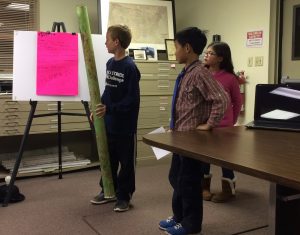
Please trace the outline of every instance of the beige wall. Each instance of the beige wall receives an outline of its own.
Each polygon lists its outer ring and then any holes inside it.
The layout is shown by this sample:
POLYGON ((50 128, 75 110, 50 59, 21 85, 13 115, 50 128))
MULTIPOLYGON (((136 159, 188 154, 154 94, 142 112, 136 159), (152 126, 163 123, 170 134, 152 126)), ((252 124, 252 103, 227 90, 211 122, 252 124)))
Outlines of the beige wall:
MULTIPOLYGON (((179 0, 175 0, 176 20, 177 30, 190 26, 198 26, 199 28, 209 30, 208 37, 211 42, 213 34, 221 34, 222 40, 227 42, 231 46, 235 71, 245 70, 248 80, 246 87, 246 108, 245 115, 240 118, 239 123, 243 124, 253 119, 255 85, 259 83, 274 83, 276 74, 276 67, 275 63, 276 55, 275 49, 276 43, 276 25, 273 20, 276 19, 276 4, 277 0, 179 0), (246 33, 255 30, 263 30, 264 35, 263 40, 263 46, 260 48, 246 48, 246 33), (248 58, 252 57, 254 61, 256 56, 263 56, 264 61, 263 66, 259 67, 253 66, 248 68, 248 58)), ((97 0, 40 0, 40 30, 44 31, 51 30, 53 21, 62 21, 66 24, 67 31, 78 32, 78 26, 76 12, 76 6, 83 4, 88 7, 91 25, 93 33, 98 33, 97 0)))
MULTIPOLYGON (((202 29, 209 30, 208 35, 209 42, 212 41, 212 35, 216 34, 220 34, 223 41, 227 42, 231 47, 235 71, 244 70, 248 78, 248 83, 246 86, 246 109, 244 117, 240 118, 239 123, 243 124, 252 120, 253 116, 254 105, 255 85, 259 83, 274 83, 274 73, 270 73, 269 68, 269 62, 270 47, 275 45, 269 43, 269 38, 274 38, 273 34, 274 30, 271 31, 273 35, 270 35, 270 28, 271 16, 270 12, 271 8, 271 1, 277 0, 251 0, 253 1, 244 0, 175 0, 176 20, 177 30, 190 26, 196 26, 202 29), (263 30, 263 46, 260 48, 246 48, 246 33, 254 30, 263 30), (248 67, 248 57, 263 56, 263 66, 259 67, 248 67)), ((273 57, 270 63, 274 63, 273 57)))
POLYGON ((98 33, 98 17, 97 4, 97 0, 40 0, 40 31, 48 31, 52 29, 53 22, 64 22, 67 32, 79 32, 78 20, 76 13, 76 6, 83 5, 87 6, 90 20, 90 24, 92 33, 98 33))

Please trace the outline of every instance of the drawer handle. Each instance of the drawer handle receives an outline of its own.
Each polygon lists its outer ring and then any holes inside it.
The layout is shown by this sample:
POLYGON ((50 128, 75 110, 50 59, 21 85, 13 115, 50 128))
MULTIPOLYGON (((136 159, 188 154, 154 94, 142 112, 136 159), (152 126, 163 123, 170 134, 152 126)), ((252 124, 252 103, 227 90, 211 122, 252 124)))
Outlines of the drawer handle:
MULTIPOLYGON (((48 103, 47 106, 56 106, 57 108, 57 103, 48 103)), ((61 106, 65 105, 63 104, 65 103, 61 103, 61 106)))
POLYGON ((4 116, 8 119, 15 119, 19 116, 18 115, 14 115, 13 114, 9 115, 4 116))
MULTIPOLYGON (((49 108, 46 110, 51 111, 57 111, 57 108, 49 108)), ((63 110, 63 108, 60 109, 63 110)))
POLYGON ((18 129, 11 129, 10 130, 6 130, 4 131, 8 134, 13 134, 18 133, 18 129))
POLYGON ((6 108, 5 110, 9 112, 16 111, 19 109, 17 108, 6 108))
POLYGON ((168 81, 162 81, 164 82, 160 81, 158 83, 158 88, 170 88, 170 82, 168 81))
POLYGON ((10 101, 5 101, 5 103, 9 104, 7 105, 18 104, 18 101, 14 101, 8 100, 10 101))
POLYGON ((14 127, 18 125, 18 122, 6 122, 5 125, 9 127, 14 127))

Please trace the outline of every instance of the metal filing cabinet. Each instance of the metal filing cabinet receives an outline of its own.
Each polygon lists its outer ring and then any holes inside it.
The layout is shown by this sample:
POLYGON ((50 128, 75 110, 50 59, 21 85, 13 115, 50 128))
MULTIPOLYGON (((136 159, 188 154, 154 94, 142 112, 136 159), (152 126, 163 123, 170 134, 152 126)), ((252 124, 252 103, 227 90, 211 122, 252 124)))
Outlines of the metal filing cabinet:
POLYGON ((178 62, 168 61, 136 61, 136 64, 141 73, 141 79, 140 83, 141 97, 137 136, 138 140, 137 146, 138 160, 154 158, 153 153, 150 147, 142 142, 142 136, 161 126, 168 127, 170 118, 173 90, 177 76, 181 71, 184 66, 177 63, 178 62))
MULTIPOLYGON (((13 101, 10 95, 2 95, 0 98, 0 136, 4 136, 23 135, 28 119, 29 113, 31 108, 29 102, 21 101, 13 101)), ((34 118, 30 129, 30 134, 39 134, 46 133, 57 132, 57 115, 45 117, 34 118)), ((86 116, 68 116, 62 115, 62 131, 76 131, 85 130, 89 129, 89 124, 86 116)), ((42 114, 53 113, 57 112, 57 102, 38 102, 37 108, 34 114, 42 114)), ((83 105, 79 102, 61 102, 61 109, 63 112, 76 113, 85 113, 83 105)))
MULTIPOLYGON (((138 123, 138 130, 137 135, 138 141, 137 146, 138 160, 154 159, 153 153, 150 147, 142 142, 142 136, 161 126, 168 127, 171 111, 171 106, 173 90, 176 78, 184 66, 180 65, 176 62, 168 61, 135 61, 141 73, 140 87, 141 99, 138 123)), ((13 101, 11 95, 0 95, 0 138, 5 137, 22 136, 24 132, 27 123, 30 110, 30 105, 28 101, 13 101)), ((44 134, 57 132, 57 115, 45 117, 34 118, 30 130, 30 134, 44 134)), ((72 116, 62 115, 62 123, 61 127, 63 132, 90 130, 90 127, 86 116, 72 116)), ((86 113, 81 102, 61 102, 61 111, 71 113, 86 113)), ((57 110, 57 102, 43 102, 38 102, 35 114, 40 114, 55 113, 57 110)))

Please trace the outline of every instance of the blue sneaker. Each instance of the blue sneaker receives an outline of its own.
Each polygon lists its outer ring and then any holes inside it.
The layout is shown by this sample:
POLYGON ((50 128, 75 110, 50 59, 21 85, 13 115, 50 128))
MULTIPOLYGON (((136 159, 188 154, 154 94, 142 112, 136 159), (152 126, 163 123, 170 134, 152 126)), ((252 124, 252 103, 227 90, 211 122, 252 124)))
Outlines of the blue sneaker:
POLYGON ((160 229, 165 231, 166 230, 171 227, 175 226, 177 224, 175 220, 174 221, 173 217, 169 217, 168 219, 160 221, 159 223, 159 227, 160 229))
POLYGON ((170 227, 166 229, 165 233, 169 235, 188 235, 188 234, 185 229, 184 229, 180 223, 179 223, 174 226, 170 227))
POLYGON ((196 235, 204 235, 200 232, 196 233, 187 233, 186 229, 182 227, 183 226, 179 223, 178 222, 175 226, 167 228, 165 232, 166 234, 171 235, 193 235, 191 234, 196 235))

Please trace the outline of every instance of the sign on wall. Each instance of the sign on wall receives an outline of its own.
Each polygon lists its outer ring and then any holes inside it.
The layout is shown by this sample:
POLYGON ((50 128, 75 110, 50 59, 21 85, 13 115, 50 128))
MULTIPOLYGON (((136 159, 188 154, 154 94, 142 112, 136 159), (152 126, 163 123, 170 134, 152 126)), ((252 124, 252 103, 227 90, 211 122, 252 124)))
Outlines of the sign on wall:
POLYGON ((261 30, 257 31, 253 31, 247 32, 247 37, 246 46, 250 48, 253 47, 262 47, 263 43, 263 31, 261 30))

